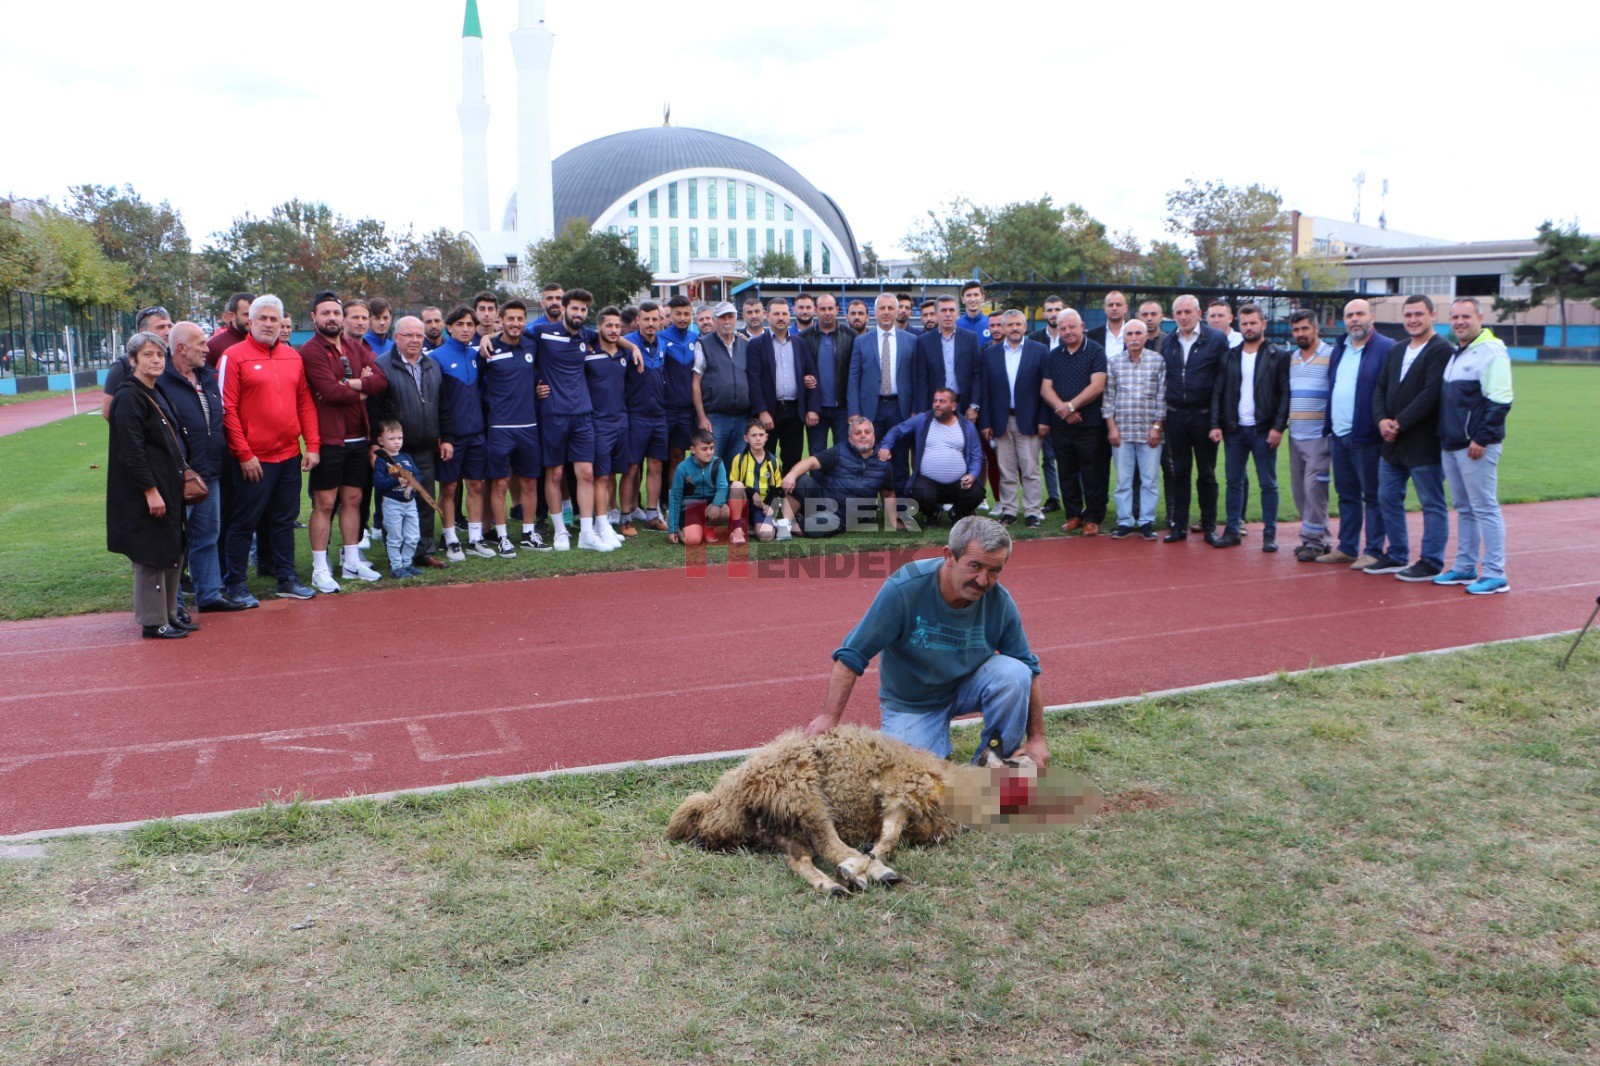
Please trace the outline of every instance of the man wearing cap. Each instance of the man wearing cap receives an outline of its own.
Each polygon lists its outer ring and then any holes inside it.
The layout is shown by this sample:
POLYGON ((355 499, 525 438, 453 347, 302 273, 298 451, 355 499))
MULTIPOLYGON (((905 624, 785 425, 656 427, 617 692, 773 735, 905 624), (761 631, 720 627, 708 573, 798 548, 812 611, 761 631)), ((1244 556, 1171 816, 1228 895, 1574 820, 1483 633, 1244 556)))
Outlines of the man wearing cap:
POLYGON ((700 337, 700 351, 694 364, 693 399, 699 427, 713 433, 716 457, 726 463, 737 450, 752 412, 748 372, 748 341, 736 332, 736 311, 732 303, 725 301, 717 304, 713 310, 715 325, 713 333, 700 337))

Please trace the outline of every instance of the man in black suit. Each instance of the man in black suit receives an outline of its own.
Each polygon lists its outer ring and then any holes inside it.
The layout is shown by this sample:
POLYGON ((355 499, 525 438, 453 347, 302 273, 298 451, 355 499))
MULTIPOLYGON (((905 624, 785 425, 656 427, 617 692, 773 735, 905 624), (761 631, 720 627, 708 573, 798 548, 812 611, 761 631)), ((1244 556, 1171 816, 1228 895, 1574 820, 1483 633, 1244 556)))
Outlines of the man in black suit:
POLYGON ((1226 531, 1212 543, 1217 547, 1235 547, 1241 543, 1243 513, 1247 496, 1247 464, 1253 457, 1260 489, 1264 528, 1262 552, 1276 553, 1276 524, 1279 496, 1276 474, 1277 450, 1287 428, 1289 405, 1287 352, 1276 344, 1265 340, 1265 323, 1262 311, 1255 303, 1244 303, 1237 312, 1242 341, 1226 353, 1213 381, 1210 441, 1225 444, 1226 496, 1226 531))
POLYGON ((945 295, 936 300, 935 327, 919 336, 916 343, 917 361, 917 411, 931 409, 934 390, 951 387, 958 394, 957 411, 975 423, 981 401, 978 395, 980 361, 978 340, 975 334, 955 327, 960 305, 954 296, 945 295))
POLYGON ((809 403, 807 436, 810 455, 819 454, 831 446, 847 443, 847 401, 850 359, 857 333, 839 320, 838 300, 830 293, 821 293, 815 299, 816 321, 800 335, 801 351, 805 362, 806 390, 815 392, 809 403))
POLYGON ((781 468, 787 470, 801 459, 803 431, 813 412, 811 406, 815 393, 804 386, 807 368, 802 345, 789 331, 790 313, 788 301, 780 296, 769 301, 766 311, 767 328, 748 343, 746 368, 752 407, 761 423, 775 439, 781 468))
POLYGON ((1198 298, 1185 294, 1173 301, 1172 314, 1179 327, 1166 336, 1161 351, 1167 366, 1166 389, 1167 414, 1165 425, 1167 448, 1172 457, 1168 520, 1170 529, 1163 541, 1170 544, 1188 539, 1192 472, 1198 469, 1197 491, 1201 526, 1208 543, 1215 544, 1218 490, 1215 473, 1217 445, 1210 437, 1210 409, 1215 375, 1228 349, 1226 336, 1202 322, 1198 298))
POLYGON ((1374 390, 1373 413, 1383 440, 1379 462, 1378 496, 1389 548, 1365 573, 1394 573, 1398 579, 1410 582, 1429 581, 1443 571, 1443 556, 1448 539, 1448 514, 1437 425, 1444 371, 1453 349, 1436 333, 1434 304, 1427 295, 1414 295, 1406 299, 1401 314, 1409 340, 1407 346, 1395 345, 1387 353, 1384 369, 1374 390), (1408 566, 1409 543, 1405 511, 1406 486, 1408 478, 1415 489, 1423 514, 1423 536, 1418 561, 1408 566))
MULTIPOLYGON (((1086 336, 1105 350, 1108 360, 1113 359, 1126 349, 1121 340, 1121 331, 1128 318, 1129 307, 1126 295, 1119 290, 1112 290, 1103 297, 1103 308, 1106 318, 1106 324, 1088 331, 1086 336)), ((1146 337, 1153 347, 1159 347, 1159 338, 1146 337)))

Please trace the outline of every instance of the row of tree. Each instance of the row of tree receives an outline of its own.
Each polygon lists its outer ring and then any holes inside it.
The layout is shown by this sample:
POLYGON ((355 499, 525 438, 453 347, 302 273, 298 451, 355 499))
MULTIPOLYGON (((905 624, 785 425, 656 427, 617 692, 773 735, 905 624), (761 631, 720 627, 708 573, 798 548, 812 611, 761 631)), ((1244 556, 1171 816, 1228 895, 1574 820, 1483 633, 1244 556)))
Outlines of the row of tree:
POLYGON ((902 242, 915 257, 918 271, 930 276, 971 277, 982 273, 996 279, 1113 282, 1156 286, 1338 288, 1342 280, 1336 268, 1325 262, 1291 255, 1289 237, 1290 218, 1277 191, 1257 185, 1238 187, 1192 180, 1168 194, 1166 228, 1189 245, 1157 239, 1144 248, 1131 232, 1112 233, 1079 204, 1056 205, 1049 196, 992 208, 959 198, 940 212, 931 210, 902 242))
POLYGON ((1529 293, 1525 298, 1496 299, 1495 309, 1503 314, 1525 312, 1552 300, 1556 301, 1559 315, 1561 346, 1567 347, 1567 300, 1591 300, 1596 307, 1600 307, 1600 238, 1587 236, 1580 231, 1576 222, 1560 224, 1547 220, 1539 228, 1537 238, 1539 250, 1519 263, 1512 276, 1517 285, 1529 285, 1529 293))

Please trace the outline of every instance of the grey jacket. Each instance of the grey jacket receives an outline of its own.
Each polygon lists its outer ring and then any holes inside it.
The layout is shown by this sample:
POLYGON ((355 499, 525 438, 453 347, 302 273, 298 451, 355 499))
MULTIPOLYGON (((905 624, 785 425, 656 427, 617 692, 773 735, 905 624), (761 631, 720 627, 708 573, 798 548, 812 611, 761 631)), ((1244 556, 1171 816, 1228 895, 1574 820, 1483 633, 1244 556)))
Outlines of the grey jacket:
POLYGON ((747 375, 747 350, 749 342, 742 336, 735 336, 731 349, 724 344, 720 336, 714 333, 701 336, 701 346, 705 362, 705 370, 700 380, 702 404, 706 414, 743 415, 751 413, 751 398, 747 375))
POLYGON ((419 446, 453 440, 450 426, 441 425, 440 393, 442 386, 442 371, 437 361, 427 355, 421 356, 422 388, 420 395, 414 379, 399 351, 395 350, 377 358, 376 363, 389 380, 389 388, 368 398, 368 417, 375 438, 381 420, 390 419, 400 422, 403 429, 406 451, 415 453, 419 446))

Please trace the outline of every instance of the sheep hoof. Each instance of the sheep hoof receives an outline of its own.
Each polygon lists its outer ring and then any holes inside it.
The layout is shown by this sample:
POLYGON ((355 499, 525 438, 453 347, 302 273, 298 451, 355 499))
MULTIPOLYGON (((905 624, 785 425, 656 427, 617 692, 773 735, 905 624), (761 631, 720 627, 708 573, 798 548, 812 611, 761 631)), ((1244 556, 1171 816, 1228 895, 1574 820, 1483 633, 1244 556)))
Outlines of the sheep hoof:
POLYGON ((837 883, 827 885, 824 891, 829 898, 845 898, 849 893, 845 886, 837 883))
POLYGON ((887 886, 892 886, 901 883, 903 879, 894 869, 885 867, 883 871, 875 876, 874 880, 879 884, 887 886))

